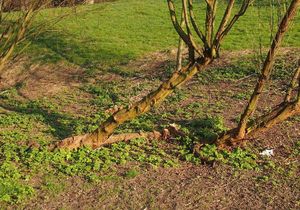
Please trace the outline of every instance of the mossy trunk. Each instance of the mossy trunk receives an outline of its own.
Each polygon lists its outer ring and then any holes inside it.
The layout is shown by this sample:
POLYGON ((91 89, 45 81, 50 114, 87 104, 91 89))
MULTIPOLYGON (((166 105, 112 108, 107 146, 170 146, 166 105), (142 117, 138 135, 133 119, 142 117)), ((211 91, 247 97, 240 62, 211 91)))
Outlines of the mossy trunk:
POLYGON ((271 47, 265 60, 261 75, 249 102, 244 112, 241 117, 238 127, 237 132, 236 139, 244 139, 246 135, 247 124, 249 119, 256 110, 257 104, 265 86, 269 79, 272 72, 274 61, 275 63, 275 57, 279 47, 283 39, 284 35, 285 35, 292 20, 295 16, 300 4, 300 0, 293 0, 290 6, 279 27, 275 37, 272 43, 271 47))
MULTIPOLYGON (((300 100, 296 100, 298 101, 290 102, 286 102, 282 104, 281 104, 275 108, 270 112, 262 116, 257 118, 253 123, 248 123, 245 130, 245 137, 249 137, 257 133, 262 132, 284 121, 293 116, 300 114, 300 100)), ((238 128, 234 128, 229 131, 222 136, 216 142, 219 148, 224 148, 236 144, 240 143, 241 140, 235 138, 238 128)))
POLYGON ((112 134, 117 127, 127 121, 131 120, 144 113, 148 112, 151 108, 155 106, 161 102, 177 88, 193 77, 196 73, 205 69, 212 61, 212 59, 203 57, 204 58, 199 59, 198 62, 188 64, 187 66, 179 70, 174 72, 170 79, 162 83, 160 87, 156 90, 150 93, 140 101, 136 103, 132 106, 120 110, 115 113, 110 117, 93 132, 89 134, 83 136, 77 137, 72 137, 64 140, 56 145, 57 147, 62 148, 74 149, 83 146, 94 148, 94 149, 106 144, 112 134))

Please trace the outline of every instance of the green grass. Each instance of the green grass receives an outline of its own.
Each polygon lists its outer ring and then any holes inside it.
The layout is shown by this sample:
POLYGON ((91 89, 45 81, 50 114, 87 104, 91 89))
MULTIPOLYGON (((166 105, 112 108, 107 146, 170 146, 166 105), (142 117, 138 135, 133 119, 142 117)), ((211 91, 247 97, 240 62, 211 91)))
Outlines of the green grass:
MULTIPOLYGON (((186 132, 187 138, 178 138, 172 144, 164 141, 148 141, 144 139, 138 139, 127 142, 120 142, 94 151, 87 148, 82 148, 72 152, 63 150, 49 151, 46 146, 57 137, 61 138, 67 133, 76 133, 77 129, 89 130, 89 123, 71 117, 67 114, 63 114, 58 107, 46 100, 32 101, 28 103, 14 100, 7 98, 15 96, 9 94, 0 98, 8 104, 13 111, 0 115, 0 206, 12 205, 16 204, 20 205, 40 193, 44 193, 48 196, 53 196, 65 190, 64 181, 69 177, 78 177, 86 183, 96 184, 109 174, 120 179, 128 179, 136 177, 149 166, 155 167, 175 167, 181 164, 181 160, 197 164, 203 161, 224 163, 238 169, 258 169, 263 166, 252 152, 247 150, 236 150, 232 152, 218 151, 216 147, 210 145, 206 146, 200 156, 195 155, 192 149, 194 144, 198 142, 198 138, 210 140, 215 138, 221 132, 226 130, 222 117, 208 117, 194 121, 182 128, 186 132), (115 168, 119 165, 129 164, 137 162, 138 167, 133 167, 120 176, 114 174, 115 168), (27 146, 32 143, 40 145, 40 149, 27 146), (33 184, 36 179, 42 179, 38 185, 33 184)), ((159 121, 161 113, 156 113, 142 116, 120 128, 124 132, 133 130, 152 130, 155 122, 159 121)), ((99 95, 103 92, 93 90, 99 95)), ((198 106, 193 106, 194 110, 198 106)))
MULTIPOLYGON (((77 7, 75 14, 68 9, 53 9, 44 11, 37 22, 42 22, 46 19, 51 19, 65 13, 70 13, 41 36, 32 40, 32 45, 28 50, 32 53, 34 58, 41 61, 55 62, 63 60, 93 70, 99 70, 108 65, 122 64, 151 52, 169 49, 176 46, 177 40, 177 35, 171 23, 167 6, 166 1, 148 0, 120 0, 116 2, 77 7)), ((260 37, 263 45, 265 46, 270 42, 269 23, 270 9, 263 7, 259 9, 256 7, 251 7, 244 17, 241 18, 230 34, 225 40, 222 46, 224 50, 240 50, 259 47, 260 37)), ((296 24, 300 19, 298 15, 288 35, 286 36, 284 46, 300 46, 300 41, 296 38, 300 36, 300 25, 296 24)), ((197 8, 197 17, 201 15, 200 22, 203 26, 204 16, 204 8, 197 8)), ((219 6, 220 14, 216 17, 219 22, 225 5, 221 4, 219 6)))
MULTIPOLYGON (((178 166, 181 160, 189 161, 197 164, 203 160, 213 162, 218 161, 232 166, 239 169, 259 169, 262 164, 257 164, 257 157, 250 151, 238 149, 232 152, 218 151, 216 147, 211 145, 205 146, 199 157, 195 156, 191 149, 194 141, 189 138, 179 138, 177 144, 173 145, 173 149, 165 149, 167 142, 155 141, 147 141, 144 139, 136 139, 129 142, 122 142, 103 147, 97 150, 91 150, 87 148, 82 148, 72 152, 63 150, 50 151, 44 146, 37 149, 33 147, 23 146, 24 138, 14 139, 15 135, 4 131, 10 129, 12 125, 16 127, 22 126, 25 122, 28 126, 26 131, 23 137, 29 138, 33 131, 36 118, 29 118, 19 119, 25 115, 21 114, 9 114, 2 117, 0 135, 5 138, 0 139, 0 206, 5 203, 11 204, 22 203, 27 199, 35 196, 37 192, 45 192, 50 195, 61 192, 64 188, 63 181, 68 177, 80 177, 88 182, 96 183, 102 180, 103 173, 113 173, 115 166, 133 162, 139 163, 140 170, 136 166, 128 171, 122 176, 125 178, 133 178, 140 174, 144 166, 149 165, 155 167, 173 167, 178 166), (42 177, 43 181, 36 187, 32 184, 37 177, 42 177), (61 177, 59 180, 53 177, 61 177)), ((224 128, 223 125, 214 124, 217 120, 208 118, 200 122, 206 133, 210 134, 224 128)), ((206 136, 202 132, 200 135, 206 136)))

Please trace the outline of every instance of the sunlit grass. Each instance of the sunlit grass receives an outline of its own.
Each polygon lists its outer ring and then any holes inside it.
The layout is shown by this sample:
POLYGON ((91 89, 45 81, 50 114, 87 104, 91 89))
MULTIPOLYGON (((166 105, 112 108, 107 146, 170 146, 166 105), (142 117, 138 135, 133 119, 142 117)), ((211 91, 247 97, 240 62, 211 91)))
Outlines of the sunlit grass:
MULTIPOLYGON (((125 63, 132 59, 142 56, 150 52, 169 49, 176 46, 178 38, 170 20, 167 5, 165 1, 150 0, 119 0, 119 1, 88 6, 81 6, 76 8, 76 12, 72 12, 68 9, 53 9, 44 11, 39 21, 65 13, 71 13, 61 20, 38 38, 32 40, 32 45, 29 49, 35 59, 54 62, 63 60, 92 69, 97 69, 101 66, 125 63)), ((263 8, 251 7, 244 17, 241 18, 228 37, 224 41, 222 48, 225 50, 240 50, 259 47, 260 43, 265 46, 270 43, 270 8, 263 8)), ((286 46, 300 46, 299 38, 300 34, 299 14, 286 38, 284 44, 286 46)), ((202 16, 201 22, 198 24, 203 25, 204 17, 204 8, 197 8, 196 12, 197 16, 202 16)), ((220 12, 217 18, 219 20, 223 14, 224 5, 220 3, 219 8, 220 12)))

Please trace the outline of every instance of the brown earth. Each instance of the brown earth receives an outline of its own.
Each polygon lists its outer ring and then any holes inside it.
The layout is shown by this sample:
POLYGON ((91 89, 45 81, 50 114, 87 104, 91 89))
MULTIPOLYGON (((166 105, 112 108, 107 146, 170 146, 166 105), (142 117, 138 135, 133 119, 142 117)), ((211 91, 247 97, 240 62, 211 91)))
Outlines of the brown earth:
MULTIPOLYGON (((65 180, 66 186, 65 190, 59 194, 50 197, 45 193, 41 193, 32 201, 25 205, 24 209, 177 209, 300 209, 300 178, 299 157, 291 158, 295 142, 300 140, 300 119, 292 119, 252 138, 249 145, 258 151, 268 148, 274 149, 275 156, 271 158, 287 170, 297 165, 293 175, 277 173, 271 170, 258 171, 244 170, 238 170, 222 164, 217 164, 213 166, 182 163, 178 168, 164 168, 142 167, 138 176, 130 179, 121 176, 125 171, 133 167, 131 164, 116 167, 115 171, 119 178, 108 180, 104 180, 96 184, 87 184, 83 179, 76 177, 65 180)), ((123 77, 114 73, 99 74, 92 78, 85 78, 83 71, 79 68, 61 65, 45 66, 41 65, 33 67, 25 73, 21 73, 18 77, 8 74, 4 76, 6 84, 1 83, 2 87, 18 83, 22 84, 18 90, 25 99, 36 99, 74 92, 78 93, 79 97, 93 97, 81 92, 79 87, 83 84, 91 84, 103 81, 127 82, 133 85, 129 89, 145 83, 150 85, 137 94, 130 97, 131 101, 139 99, 160 82, 157 78, 163 80, 166 76, 165 68, 174 61, 174 52, 159 52, 132 62, 125 66, 120 67, 132 69, 137 74, 127 77, 123 77)), ((211 114, 218 114, 224 117, 227 126, 232 128, 235 124, 234 118, 244 109, 246 100, 238 100, 232 97, 234 93, 251 93, 257 75, 251 75, 234 81, 222 81, 203 83, 197 79, 191 80, 183 90, 190 94, 188 98, 181 100, 171 107, 167 102, 153 111, 154 113, 167 112, 173 112, 193 102, 208 103, 207 112, 211 114), (223 105, 219 110, 214 108, 219 101, 223 105)), ((279 80, 271 82, 272 91, 264 93, 259 112, 277 104, 282 98, 282 90, 286 83, 279 80)), ((224 58, 214 64, 209 70, 232 67, 232 61, 244 56, 252 55, 250 50, 240 52, 224 53, 224 58)), ((80 108, 84 116, 83 104, 78 103, 64 106, 64 111, 76 114, 80 108)), ((298 49, 284 49, 280 56, 286 56, 293 52, 297 55, 298 49)), ((181 116, 173 115, 169 123, 183 120, 181 116)), ((293 61, 293 57, 288 57, 293 61)))
POLYGON ((299 201, 300 195, 299 184, 299 178, 291 181, 280 177, 273 177, 266 181, 260 180, 264 175, 253 171, 247 171, 237 172, 225 166, 219 165, 212 167, 203 165, 199 166, 185 164, 178 168, 164 169, 160 168, 156 170, 152 169, 145 170, 139 175, 132 179, 124 179, 108 181, 104 181, 94 186, 85 186, 81 180, 75 179, 69 180, 67 190, 63 193, 53 198, 46 198, 40 195, 37 201, 28 205, 25 209, 299 209, 299 201))

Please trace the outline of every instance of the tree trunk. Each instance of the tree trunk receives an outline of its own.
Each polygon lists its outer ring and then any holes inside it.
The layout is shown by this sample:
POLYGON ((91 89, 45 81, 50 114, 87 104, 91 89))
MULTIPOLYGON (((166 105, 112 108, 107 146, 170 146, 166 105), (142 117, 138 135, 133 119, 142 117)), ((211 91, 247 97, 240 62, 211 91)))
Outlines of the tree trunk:
POLYGON ((68 138, 57 144, 56 147, 60 148, 64 148, 73 149, 83 146, 90 147, 94 149, 106 144, 109 140, 109 138, 117 127, 125 122, 135 118, 140 115, 149 111, 153 107, 161 102, 177 88, 193 77, 197 72, 202 71, 210 64, 213 60, 209 58, 202 57, 198 62, 188 64, 187 66, 179 70, 174 72, 170 79, 165 82, 156 90, 150 93, 140 101, 136 103, 132 106, 120 110, 115 113, 110 117, 93 132, 89 134, 82 136, 68 138))
MULTIPOLYGON (((156 90, 152 92, 138 102, 131 106, 120 110, 115 113, 110 117, 93 132, 82 136, 68 138, 56 144, 56 147, 74 149, 83 146, 91 147, 95 149, 110 142, 110 137, 116 128, 123 123, 135 118, 140 115, 149 111, 153 107, 161 102, 177 88, 193 77, 197 72, 202 71, 217 58, 215 47, 220 45, 221 40, 226 36, 237 21, 246 11, 250 4, 250 0, 244 0, 240 10, 231 20, 227 26, 234 1, 230 1, 225 13, 224 17, 218 32, 220 37, 218 38, 214 37, 214 25, 215 21, 217 0, 206 0, 207 8, 206 24, 205 25, 205 36, 196 23, 193 11, 193 0, 182 0, 183 10, 183 17, 186 28, 186 32, 178 21, 175 9, 175 5, 173 0, 167 0, 169 10, 172 23, 179 36, 188 47, 189 51, 189 64, 185 67, 176 70, 172 75, 170 79, 165 82, 156 90), (191 28, 189 25, 190 20, 198 37, 203 42, 203 46, 199 46, 195 41, 192 35, 191 28), (195 58, 195 52, 199 57, 195 58)), ((180 60, 180 49, 178 58, 180 60)))
POLYGON ((280 25, 271 47, 269 51, 263 67, 261 75, 253 93, 249 102, 243 114, 239 123, 238 128, 237 134, 235 138, 240 139, 241 139, 245 138, 247 126, 247 123, 252 114, 255 112, 259 98, 272 72, 272 70, 275 59, 276 54, 280 45, 285 34, 286 33, 291 21, 295 16, 298 8, 300 4, 300 0, 293 0, 287 12, 280 25))
MULTIPOLYGON (((275 108, 270 112, 258 118, 251 124, 248 123, 245 130, 245 136, 249 136, 268 129, 277 124, 282 122, 295 115, 296 115, 300 114, 300 100, 296 100, 298 101, 290 102, 286 102, 280 105, 275 108)), ((232 145, 240 143, 241 140, 235 138, 238 128, 234 128, 229 131, 222 136, 222 137, 217 140, 216 144, 217 144, 219 148, 225 148, 232 145)))
MULTIPOLYGON (((182 68, 183 52, 184 46, 184 42, 179 35, 178 48, 177 55, 176 66, 176 70, 178 71, 182 68)), ((180 27, 183 28, 185 25, 184 15, 184 11, 182 11, 182 14, 180 27)))

